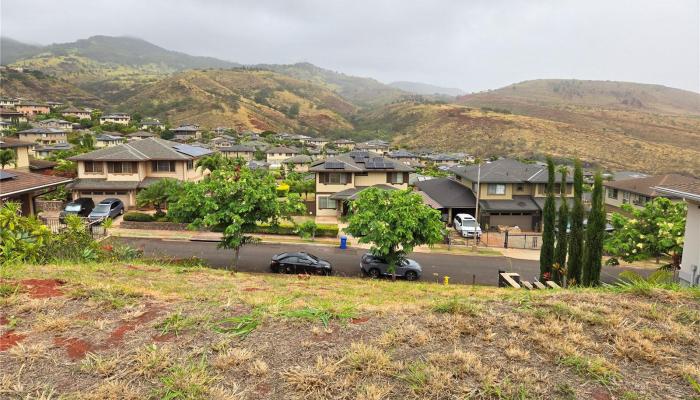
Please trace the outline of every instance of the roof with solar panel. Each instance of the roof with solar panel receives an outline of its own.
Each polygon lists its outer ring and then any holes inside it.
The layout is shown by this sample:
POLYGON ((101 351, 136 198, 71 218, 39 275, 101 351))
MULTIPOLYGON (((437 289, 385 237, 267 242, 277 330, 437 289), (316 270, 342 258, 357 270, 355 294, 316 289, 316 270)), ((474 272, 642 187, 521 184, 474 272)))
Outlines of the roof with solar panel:
POLYGON ((313 162, 309 170, 311 172, 370 172, 375 171, 379 172, 384 171, 411 172, 415 169, 405 164, 396 162, 371 152, 363 151, 355 151, 313 162))
POLYGON ((110 147, 79 155, 70 158, 70 160, 77 161, 137 161, 160 160, 188 160, 197 158, 211 154, 211 150, 202 147, 179 143, 174 142, 157 138, 146 138, 111 147, 110 147))

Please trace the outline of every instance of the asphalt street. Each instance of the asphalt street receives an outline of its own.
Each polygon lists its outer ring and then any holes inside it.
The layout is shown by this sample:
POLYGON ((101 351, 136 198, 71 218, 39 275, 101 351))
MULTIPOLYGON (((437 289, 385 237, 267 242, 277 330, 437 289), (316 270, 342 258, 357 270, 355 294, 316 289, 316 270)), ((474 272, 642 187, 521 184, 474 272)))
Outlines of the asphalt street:
MULTIPOLYGON (((532 281, 539 273, 539 261, 512 259, 501 256, 482 256, 429 253, 413 253, 409 256, 419 262, 423 269, 422 281, 442 280, 444 276, 450 276, 450 283, 497 285, 499 269, 519 273, 522 279, 532 281)), ((262 243, 243 247, 241 251, 238 270, 244 272, 270 273, 269 265, 271 257, 275 254, 290 251, 304 251, 331 262, 335 276, 361 277, 359 262, 366 250, 350 248, 344 250, 326 245, 278 244, 262 243)), ((186 258, 196 256, 206 261, 210 266, 221 268, 231 265, 233 254, 231 250, 217 248, 217 243, 182 240, 149 239, 141 238, 113 238, 112 240, 127 244, 144 250, 144 254, 148 257, 186 258)), ((606 282, 614 282, 621 271, 630 268, 604 267, 600 278, 606 282)), ((643 270, 636 271, 644 274, 643 270)))

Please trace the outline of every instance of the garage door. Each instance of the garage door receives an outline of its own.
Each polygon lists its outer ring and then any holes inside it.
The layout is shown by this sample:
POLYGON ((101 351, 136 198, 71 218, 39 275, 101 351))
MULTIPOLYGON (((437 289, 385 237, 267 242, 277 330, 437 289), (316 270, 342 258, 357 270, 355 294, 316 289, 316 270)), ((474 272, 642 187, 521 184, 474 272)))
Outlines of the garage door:
POLYGON ((124 204, 126 209, 130 208, 132 206, 129 194, 128 192, 109 192, 87 191, 82 191, 79 193, 79 197, 86 198, 92 198, 95 204, 97 204, 101 201, 107 198, 116 198, 121 200, 124 204))
POLYGON ((490 215, 490 225, 494 227, 501 225, 502 226, 508 226, 512 227, 517 226, 524 231, 530 231, 533 229, 532 224, 533 217, 530 215, 490 215))

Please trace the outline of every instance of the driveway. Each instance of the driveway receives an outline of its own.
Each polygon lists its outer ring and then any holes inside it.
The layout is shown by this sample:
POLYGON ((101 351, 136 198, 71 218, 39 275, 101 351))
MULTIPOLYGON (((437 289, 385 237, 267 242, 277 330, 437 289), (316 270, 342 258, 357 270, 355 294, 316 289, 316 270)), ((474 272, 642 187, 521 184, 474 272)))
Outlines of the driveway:
MULTIPOLYGON (((419 253, 414 253, 409 256, 418 261, 423 267, 422 281, 442 280, 444 276, 450 276, 450 283, 497 285, 499 269, 519 273, 524 280, 530 280, 539 275, 539 261, 513 259, 505 257, 419 253)), ((366 250, 349 248, 345 250, 324 245, 276 244, 247 245, 241 250, 238 270, 242 272, 268 273, 270 260, 274 254, 289 251, 305 251, 327 260, 333 265, 334 275, 350 277, 362 277, 359 268, 359 259, 366 250)), ((137 238, 112 238, 111 240, 143 249, 147 257, 160 256, 178 258, 198 257, 204 260, 211 266, 221 268, 231 265, 233 254, 232 250, 218 249, 216 243, 181 240, 172 240, 137 238)), ((617 276, 622 270, 631 268, 604 267, 601 276, 602 280, 609 283, 614 282, 617 276)), ((643 274, 649 273, 644 270, 635 270, 643 274)))

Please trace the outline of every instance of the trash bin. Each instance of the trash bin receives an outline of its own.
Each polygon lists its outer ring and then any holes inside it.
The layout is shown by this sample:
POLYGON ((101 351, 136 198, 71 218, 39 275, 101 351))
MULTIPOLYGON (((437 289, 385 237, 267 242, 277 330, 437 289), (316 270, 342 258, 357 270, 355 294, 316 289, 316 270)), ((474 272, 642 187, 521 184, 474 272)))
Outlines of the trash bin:
POLYGON ((340 249, 346 249, 347 247, 347 236, 343 235, 340 238, 340 249))

